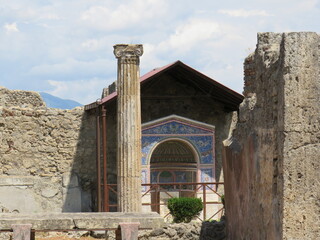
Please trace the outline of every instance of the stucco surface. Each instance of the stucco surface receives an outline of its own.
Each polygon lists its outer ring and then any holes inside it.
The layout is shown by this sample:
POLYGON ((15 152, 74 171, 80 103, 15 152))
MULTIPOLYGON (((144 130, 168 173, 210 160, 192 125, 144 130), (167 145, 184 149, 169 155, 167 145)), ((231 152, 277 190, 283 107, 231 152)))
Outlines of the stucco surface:
POLYGON ((82 108, 76 108, 72 110, 64 110, 47 108, 38 93, 25 91, 13 91, 1 87, 0 92, 0 165, 0 207, 3 212, 34 212, 91 211, 93 207, 92 194, 94 190, 95 166, 95 131, 94 118, 85 114, 82 108))
POLYGON ((260 33, 258 37, 258 43, 255 52, 246 58, 244 66, 245 78, 245 99, 240 107, 239 120, 231 137, 224 141, 224 159, 223 163, 225 180, 227 224, 228 239, 317 239, 320 235, 320 183, 319 179, 320 159, 320 99, 319 52, 320 36, 315 33, 286 33, 282 34, 268 33, 260 33))

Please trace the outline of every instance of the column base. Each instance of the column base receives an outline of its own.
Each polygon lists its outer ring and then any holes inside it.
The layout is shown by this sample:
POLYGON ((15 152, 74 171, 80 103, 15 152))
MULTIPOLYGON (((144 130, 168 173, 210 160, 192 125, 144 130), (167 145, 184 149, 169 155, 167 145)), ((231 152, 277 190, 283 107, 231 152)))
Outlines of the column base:
POLYGON ((13 230, 13 240, 30 240, 31 238, 31 232, 32 224, 14 224, 10 226, 13 230))
POLYGON ((138 232, 140 224, 139 222, 121 222, 123 223, 119 223, 121 230, 121 240, 137 240, 138 238, 138 232))

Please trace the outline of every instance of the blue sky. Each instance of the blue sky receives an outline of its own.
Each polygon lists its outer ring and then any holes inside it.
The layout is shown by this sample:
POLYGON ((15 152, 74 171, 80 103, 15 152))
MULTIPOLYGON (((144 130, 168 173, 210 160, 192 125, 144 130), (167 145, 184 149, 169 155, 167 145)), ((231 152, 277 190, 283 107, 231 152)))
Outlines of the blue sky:
POLYGON ((270 0, 266 1, 254 0, 241 1, 187 0, 41 0, 0 0, 0 86, 12 89, 43 91, 62 98, 75 100, 83 104, 87 104, 99 98, 103 88, 115 80, 117 63, 113 53, 113 45, 119 43, 140 43, 144 45, 144 54, 140 61, 141 74, 175 61, 180 60, 203 73, 237 91, 242 93, 243 83, 243 59, 255 49, 257 32, 311 31, 320 33, 320 0, 270 0))

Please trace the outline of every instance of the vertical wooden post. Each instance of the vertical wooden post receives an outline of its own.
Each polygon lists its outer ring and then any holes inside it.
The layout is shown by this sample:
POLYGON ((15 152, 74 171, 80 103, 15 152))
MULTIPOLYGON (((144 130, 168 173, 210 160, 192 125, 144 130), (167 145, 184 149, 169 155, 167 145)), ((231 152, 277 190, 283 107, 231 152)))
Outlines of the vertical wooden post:
POLYGON ((203 221, 207 220, 206 219, 206 184, 202 184, 203 188, 203 221))
POLYGON ((107 137, 106 130, 107 132, 106 119, 106 110, 105 106, 102 106, 102 134, 103 152, 103 180, 104 198, 103 196, 104 202, 104 206, 103 210, 106 212, 110 211, 109 210, 109 195, 107 183, 107 137))
POLYGON ((102 211, 101 206, 102 208, 101 201, 101 166, 100 151, 101 153, 100 144, 100 113, 99 108, 97 108, 96 125, 96 145, 97 143, 96 152, 97 156, 96 157, 97 178, 97 208, 98 212, 100 212, 102 211))

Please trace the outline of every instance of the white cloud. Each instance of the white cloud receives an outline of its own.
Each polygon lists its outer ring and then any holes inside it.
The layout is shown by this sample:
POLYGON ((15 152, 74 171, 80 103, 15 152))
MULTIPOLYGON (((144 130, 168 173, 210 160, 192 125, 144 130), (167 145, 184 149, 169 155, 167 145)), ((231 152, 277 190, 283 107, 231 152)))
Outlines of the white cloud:
POLYGON ((81 18, 84 23, 96 29, 103 30, 119 30, 132 27, 135 28, 141 28, 142 25, 150 23, 150 20, 159 17, 166 12, 167 7, 164 1, 154 0, 135 0, 128 3, 118 5, 117 7, 100 5, 92 6, 87 10, 83 12, 81 18))
POLYGON ((82 42, 81 46, 86 49, 91 50, 95 50, 99 48, 99 41, 96 39, 90 39, 88 40, 87 40, 83 42, 82 42))
POLYGON ((218 39, 223 33, 223 31, 218 23, 213 21, 209 19, 193 19, 186 23, 180 26, 176 29, 175 33, 170 36, 168 40, 166 40, 160 44, 160 49, 167 49, 167 48, 171 49, 181 55, 183 52, 187 52, 191 49, 196 45, 201 45, 201 42, 208 40, 213 41, 211 40, 218 39))
POLYGON ((53 77, 55 76, 59 78, 63 77, 67 78, 73 75, 76 77, 83 76, 106 75, 108 72, 108 67, 112 66, 112 67, 116 66, 116 63, 111 61, 107 59, 97 59, 90 61, 81 61, 70 58, 64 62, 52 64, 45 64, 39 65, 32 67, 29 73, 30 75, 43 76, 49 76, 53 77))
POLYGON ((268 13, 264 10, 247 10, 243 9, 227 10, 222 9, 217 12, 224 14, 234 17, 244 17, 261 16, 272 16, 272 15, 268 13))
POLYGON ((45 91, 51 94, 57 96, 64 99, 72 99, 81 103, 82 104, 87 104, 96 101, 101 95, 102 89, 112 83, 111 79, 92 78, 90 79, 86 79, 69 82, 67 81, 61 81, 47 80, 48 84, 54 89, 45 91))
POLYGON ((27 89, 37 88, 36 90, 54 89, 56 94, 63 98, 73 98, 87 104, 86 96, 92 92, 91 102, 100 96, 101 90, 107 83, 98 86, 98 79, 116 79, 116 60, 112 52, 112 46, 117 43, 144 43, 144 54, 141 59, 142 74, 154 68, 162 66, 180 59, 182 61, 235 89, 238 83, 242 84, 243 59, 247 55, 246 49, 256 45, 256 32, 273 31, 281 32, 290 30, 295 31, 304 30, 320 32, 319 17, 319 1, 315 0, 300 1, 296 0, 269 1, 251 0, 246 2, 236 1, 231 2, 225 1, 220 2, 209 0, 198 1, 186 0, 171 1, 167 0, 70 0, 66 1, 62 0, 49 1, 19 0, 1 1, 0 57, 3 66, 0 76, 3 85, 7 87, 27 89), (87 86, 93 89, 94 84, 98 89, 86 92, 87 86), (48 79, 52 81, 49 86, 48 79))
POLYGON ((159 50, 158 46, 150 43, 144 43, 143 46, 144 51, 143 55, 141 59, 141 65, 140 63, 141 69, 141 75, 142 75, 150 71, 155 68, 161 67, 169 63, 169 62, 159 58, 159 50))
POLYGON ((82 50, 91 51, 91 52, 101 50, 104 48, 109 48, 111 52, 112 50, 112 46, 110 42, 110 39, 106 37, 102 37, 104 38, 92 39, 88 39, 82 42, 81 44, 82 50))
POLYGON ((39 19, 52 20, 61 20, 62 18, 57 15, 58 14, 48 13, 41 13, 43 14, 39 14, 39 19))
POLYGON ((19 30, 16 23, 15 22, 10 24, 8 23, 7 23, 3 26, 7 32, 19 32, 19 30))
POLYGON ((298 5, 297 5, 295 10, 298 11, 305 11, 314 10, 319 1, 317 0, 306 0, 299 2, 298 5))

